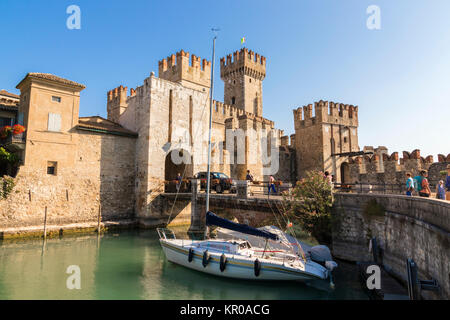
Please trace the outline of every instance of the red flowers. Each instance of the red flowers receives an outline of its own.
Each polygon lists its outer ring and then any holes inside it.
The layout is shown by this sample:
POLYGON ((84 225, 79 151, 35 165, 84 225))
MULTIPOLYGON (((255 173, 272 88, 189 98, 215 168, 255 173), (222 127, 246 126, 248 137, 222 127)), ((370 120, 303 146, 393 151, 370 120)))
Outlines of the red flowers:
POLYGON ((12 130, 11 126, 5 126, 1 128, 0 129, 0 138, 5 138, 9 135, 12 130))
POLYGON ((7 138, 12 132, 13 135, 17 135, 22 133, 26 130, 25 127, 19 124, 17 124, 12 127, 10 126, 5 126, 1 128, 0 129, 0 138, 5 139, 3 138, 7 138))
POLYGON ((14 135, 20 134, 24 132, 25 131, 25 127, 19 124, 17 124, 13 126, 12 131, 14 135))

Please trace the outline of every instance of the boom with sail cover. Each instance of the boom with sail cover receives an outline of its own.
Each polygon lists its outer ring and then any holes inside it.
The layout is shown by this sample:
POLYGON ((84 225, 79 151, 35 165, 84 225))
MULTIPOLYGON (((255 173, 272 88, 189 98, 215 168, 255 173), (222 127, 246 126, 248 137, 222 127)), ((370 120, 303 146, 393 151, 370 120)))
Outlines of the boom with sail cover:
POLYGON ((206 215, 206 225, 209 226, 213 225, 221 227, 227 229, 247 234, 265 238, 273 240, 279 240, 278 235, 274 234, 267 231, 261 230, 251 227, 247 225, 235 223, 226 219, 219 217, 210 211, 208 211, 206 215))

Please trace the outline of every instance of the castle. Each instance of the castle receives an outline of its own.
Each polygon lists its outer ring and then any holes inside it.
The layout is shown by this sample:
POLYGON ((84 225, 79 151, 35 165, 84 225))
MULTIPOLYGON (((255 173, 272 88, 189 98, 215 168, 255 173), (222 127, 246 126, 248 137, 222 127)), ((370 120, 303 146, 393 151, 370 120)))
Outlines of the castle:
MULTIPOLYGON (((20 97, 5 93, 0 103, 0 110, 16 110, 15 121, 24 125, 27 129, 20 141, 4 141, 3 146, 21 155, 22 163, 17 178, 16 192, 2 206, 1 224, 12 223, 5 212, 14 211, 21 212, 13 218, 27 223, 41 215, 33 202, 51 206, 58 212, 73 212, 72 221, 87 221, 95 219, 100 204, 104 218, 117 219, 132 216, 149 221, 158 221, 157 199, 164 190, 164 181, 173 180, 179 172, 189 178, 200 171, 206 171, 207 136, 209 123, 209 99, 211 62, 182 50, 158 62, 158 78, 153 72, 136 88, 129 89, 122 85, 107 92, 107 119, 98 116, 79 117, 80 92, 84 89, 84 85, 49 74, 41 73, 30 73, 16 86, 20 91, 20 97)), ((274 175, 276 179, 294 183, 305 175, 308 170, 330 171, 340 183, 396 181, 400 183, 405 170, 416 172, 422 168, 432 169, 450 161, 450 156, 440 155, 437 166, 430 157, 420 158, 420 151, 405 153, 400 164, 396 152, 388 157, 386 148, 373 149, 373 156, 355 157, 350 154, 361 150, 358 144, 358 106, 322 101, 293 110, 295 133, 289 137, 275 127, 274 122, 263 117, 262 83, 266 75, 266 57, 244 48, 220 59, 220 76, 225 85, 223 102, 213 101, 212 171, 224 172, 234 179, 243 180, 248 169, 258 181, 267 181, 270 163, 262 160, 266 153, 277 160, 279 167, 274 175), (257 141, 267 141, 268 151, 261 144, 257 141), (240 144, 243 150, 241 154, 235 152, 240 144), (241 138, 240 132, 249 133, 241 138)))

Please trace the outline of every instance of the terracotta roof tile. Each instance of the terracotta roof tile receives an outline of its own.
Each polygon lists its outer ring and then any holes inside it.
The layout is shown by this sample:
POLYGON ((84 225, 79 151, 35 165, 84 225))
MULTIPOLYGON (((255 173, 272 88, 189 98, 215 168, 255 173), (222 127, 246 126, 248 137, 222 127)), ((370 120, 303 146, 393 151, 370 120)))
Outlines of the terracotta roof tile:
POLYGON ((9 92, 5 90, 1 89, 3 90, 0 90, 0 95, 1 95, 14 98, 16 99, 20 99, 20 96, 9 92))
POLYGON ((19 84, 23 82, 25 79, 29 77, 37 79, 41 79, 59 82, 60 83, 77 87, 83 89, 85 88, 85 86, 76 82, 59 77, 52 74, 44 73, 28 73, 25 77, 19 84))

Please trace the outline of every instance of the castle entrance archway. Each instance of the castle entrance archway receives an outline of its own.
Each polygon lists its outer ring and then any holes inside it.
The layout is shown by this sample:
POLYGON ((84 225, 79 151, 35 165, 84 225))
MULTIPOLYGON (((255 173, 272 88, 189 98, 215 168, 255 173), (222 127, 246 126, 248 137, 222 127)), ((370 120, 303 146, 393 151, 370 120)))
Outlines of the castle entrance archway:
POLYGON ((176 179, 178 173, 180 173, 183 178, 188 178, 193 176, 193 167, 192 158, 191 154, 187 151, 183 149, 176 149, 169 152, 166 157, 165 162, 165 181, 171 181, 176 179))

